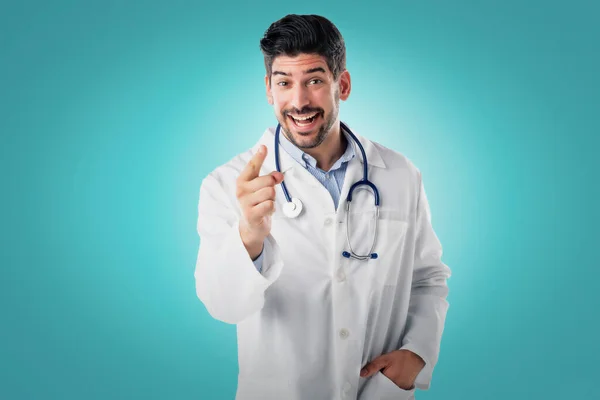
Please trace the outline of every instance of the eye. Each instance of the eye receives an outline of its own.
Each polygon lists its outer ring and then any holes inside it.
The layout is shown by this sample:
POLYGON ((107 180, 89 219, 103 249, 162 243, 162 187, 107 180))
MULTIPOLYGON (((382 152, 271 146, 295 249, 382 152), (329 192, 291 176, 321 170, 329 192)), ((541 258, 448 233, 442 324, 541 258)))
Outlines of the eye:
POLYGON ((283 81, 281 81, 276 84, 279 86, 287 86, 287 82, 283 81))
POLYGON ((313 84, 322 83, 322 81, 323 80, 319 79, 316 78, 311 80, 310 79, 309 84, 313 84))

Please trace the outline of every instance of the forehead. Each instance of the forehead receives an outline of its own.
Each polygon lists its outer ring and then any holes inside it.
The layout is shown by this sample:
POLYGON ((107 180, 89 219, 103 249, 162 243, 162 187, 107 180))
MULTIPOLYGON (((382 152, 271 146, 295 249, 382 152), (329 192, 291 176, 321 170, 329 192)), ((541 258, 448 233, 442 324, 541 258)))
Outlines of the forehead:
POLYGON ((315 68, 323 68, 326 72, 330 72, 326 60, 323 56, 316 54, 307 54, 303 53, 292 57, 285 55, 277 56, 274 60, 272 66, 272 75, 275 71, 291 75, 300 75, 315 68))

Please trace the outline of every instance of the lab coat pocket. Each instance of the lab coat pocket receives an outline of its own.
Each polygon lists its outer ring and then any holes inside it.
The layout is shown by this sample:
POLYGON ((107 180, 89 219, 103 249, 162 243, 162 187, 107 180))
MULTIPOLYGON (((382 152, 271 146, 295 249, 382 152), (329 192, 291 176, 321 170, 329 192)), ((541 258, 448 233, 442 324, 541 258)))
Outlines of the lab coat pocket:
POLYGON ((386 376, 383 373, 379 372, 373 377, 379 381, 380 395, 378 398, 382 400, 413 400, 414 398, 415 387, 409 390, 404 390, 398 386, 386 376))
POLYGON ((415 387, 409 390, 405 390, 399 387, 381 372, 378 372, 368 379, 359 397, 360 400, 414 400, 415 387))
POLYGON ((390 218, 381 218, 378 222, 378 235, 375 248, 379 258, 375 260, 377 268, 375 279, 382 284, 395 286, 403 278, 406 268, 405 256, 406 238, 408 223, 402 220, 390 218))
POLYGON ((349 236, 353 250, 359 255, 369 254, 373 237, 375 240, 372 252, 377 254, 377 258, 364 261, 353 262, 359 268, 364 268, 367 279, 380 285, 395 286, 402 277, 402 268, 405 264, 405 252, 406 234, 408 225, 401 210, 389 209, 381 209, 376 222, 376 211, 367 211, 348 214, 350 226, 349 236))

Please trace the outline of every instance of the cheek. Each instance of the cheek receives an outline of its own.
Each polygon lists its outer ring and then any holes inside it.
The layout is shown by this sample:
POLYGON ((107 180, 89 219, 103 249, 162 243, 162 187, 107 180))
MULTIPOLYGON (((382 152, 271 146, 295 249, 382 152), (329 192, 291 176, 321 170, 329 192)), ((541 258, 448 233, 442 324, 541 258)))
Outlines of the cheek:
POLYGON ((273 105, 275 110, 278 115, 282 115, 283 110, 285 110, 285 108, 281 102, 276 101, 275 100, 273 105))
POLYGON ((272 96, 273 102, 272 104, 277 114, 281 115, 282 111, 286 110, 286 108, 288 104, 286 100, 285 99, 278 95, 278 96, 272 96))
POLYGON ((315 92, 313 97, 316 103, 319 104, 322 108, 327 109, 332 109, 335 104, 334 103, 333 98, 328 90, 320 90, 316 92, 315 92))

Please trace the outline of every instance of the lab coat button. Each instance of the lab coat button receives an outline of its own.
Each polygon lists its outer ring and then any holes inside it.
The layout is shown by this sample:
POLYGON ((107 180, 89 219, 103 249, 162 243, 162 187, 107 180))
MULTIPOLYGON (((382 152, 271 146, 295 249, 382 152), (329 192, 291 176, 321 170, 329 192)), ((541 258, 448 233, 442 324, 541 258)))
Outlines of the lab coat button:
POLYGON ((345 382, 342 388, 342 392, 344 396, 347 396, 350 392, 351 388, 351 384, 349 382, 345 382))
POLYGON ((332 219, 330 218, 326 218, 324 222, 325 226, 327 226, 331 225, 332 221, 332 219))
POLYGON ((346 339, 349 335, 349 331, 346 329, 344 328, 340 330, 339 334, 342 339, 346 339))
POLYGON ((337 273, 337 278, 338 282, 342 282, 345 281, 346 277, 346 276, 343 270, 341 269, 339 269, 337 273))

